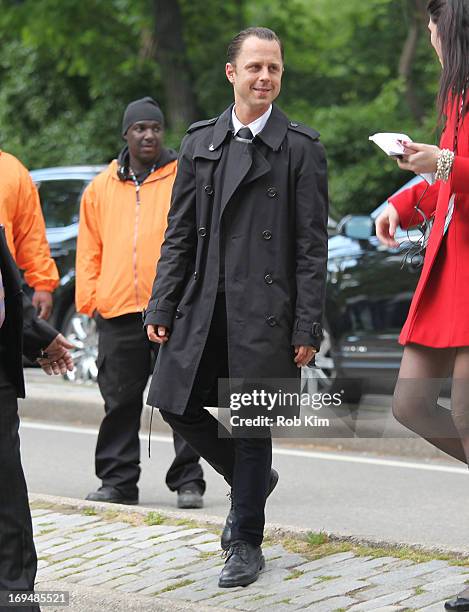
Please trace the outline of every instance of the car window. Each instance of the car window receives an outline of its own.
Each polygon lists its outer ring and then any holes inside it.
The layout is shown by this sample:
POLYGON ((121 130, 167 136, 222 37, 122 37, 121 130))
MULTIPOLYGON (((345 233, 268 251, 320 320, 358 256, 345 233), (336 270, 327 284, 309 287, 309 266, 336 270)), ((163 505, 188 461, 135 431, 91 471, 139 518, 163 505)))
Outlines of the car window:
POLYGON ((38 185, 42 208, 47 228, 64 227, 77 223, 79 219, 79 211, 81 196, 88 182, 81 179, 64 179, 62 180, 43 180, 38 185))

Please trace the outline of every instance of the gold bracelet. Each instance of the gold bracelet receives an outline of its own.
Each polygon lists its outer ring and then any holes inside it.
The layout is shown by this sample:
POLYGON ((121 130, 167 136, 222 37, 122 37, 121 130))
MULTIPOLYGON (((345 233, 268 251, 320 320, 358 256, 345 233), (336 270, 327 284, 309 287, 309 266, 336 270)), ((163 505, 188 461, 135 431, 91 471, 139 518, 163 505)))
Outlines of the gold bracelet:
POLYGON ((448 149, 442 149, 438 155, 437 166, 435 177, 436 180, 442 180, 443 182, 447 182, 449 178, 453 166, 455 155, 455 153, 448 149))

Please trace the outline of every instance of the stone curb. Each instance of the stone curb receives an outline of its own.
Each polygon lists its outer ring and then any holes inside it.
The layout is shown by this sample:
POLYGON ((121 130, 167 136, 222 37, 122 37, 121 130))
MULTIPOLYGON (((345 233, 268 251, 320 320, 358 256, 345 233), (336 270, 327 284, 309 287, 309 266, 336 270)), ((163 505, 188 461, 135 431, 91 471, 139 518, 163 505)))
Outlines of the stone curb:
MULTIPOLYGON (((224 522, 219 517, 199 512, 193 512, 186 510, 182 512, 176 510, 160 509, 158 507, 132 506, 120 504, 95 502, 73 498, 61 497, 42 494, 29 493, 30 503, 42 503, 82 511, 86 509, 93 509, 100 512, 105 512, 111 510, 129 515, 138 514, 144 516, 150 513, 157 513, 171 520, 191 520, 199 524, 206 525, 222 529, 224 522)), ((402 546, 418 552, 437 555, 441 554, 452 555, 456 559, 468 558, 466 554, 444 547, 424 547, 408 542, 390 542, 383 540, 357 537, 343 534, 332 533, 324 531, 330 542, 345 543, 373 548, 389 548, 396 549, 402 546)), ((274 523, 268 523, 265 527, 265 533, 266 537, 305 540, 312 530, 308 529, 274 523)))

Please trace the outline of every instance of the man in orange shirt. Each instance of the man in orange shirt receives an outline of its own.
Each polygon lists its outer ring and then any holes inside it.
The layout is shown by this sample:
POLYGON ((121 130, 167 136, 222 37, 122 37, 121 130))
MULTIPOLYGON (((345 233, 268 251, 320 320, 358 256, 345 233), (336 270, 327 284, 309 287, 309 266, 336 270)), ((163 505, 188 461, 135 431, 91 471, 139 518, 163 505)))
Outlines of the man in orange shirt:
MULTIPOLYGON (((105 404, 105 416, 101 424, 96 447, 96 473, 102 482, 101 488, 87 496, 88 500, 133 504, 138 503, 138 481, 140 474, 140 448, 138 435, 143 404, 143 392, 152 369, 152 347, 143 329, 142 312, 149 300, 156 266, 164 236, 177 163, 175 153, 163 147, 164 119, 161 109, 153 99, 147 97, 129 104, 123 116, 122 134, 127 143, 117 159, 92 181, 85 191, 81 202, 76 271, 76 303, 78 311, 96 318, 99 335, 98 360, 98 382, 105 404)), ((176 456, 167 474, 166 483, 171 490, 178 491, 178 508, 202 508, 205 484, 198 454, 177 434, 173 434, 176 456)))
POLYGON ((26 283, 35 290, 32 299, 33 305, 37 308, 39 318, 48 319, 52 309, 52 293, 59 283, 59 276, 55 262, 51 257, 45 230, 45 226, 37 190, 27 170, 18 159, 4 151, 0 151, 0 224, 4 225, 8 247, 19 268, 23 270, 26 283))

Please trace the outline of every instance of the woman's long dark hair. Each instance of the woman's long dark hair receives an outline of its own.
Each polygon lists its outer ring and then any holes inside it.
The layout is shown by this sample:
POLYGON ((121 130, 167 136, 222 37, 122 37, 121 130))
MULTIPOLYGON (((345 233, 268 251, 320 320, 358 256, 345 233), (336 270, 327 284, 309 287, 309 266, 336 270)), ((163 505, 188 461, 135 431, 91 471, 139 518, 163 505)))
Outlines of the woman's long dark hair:
MULTIPOLYGON (((437 100, 440 121, 444 117, 448 102, 454 101, 465 89, 469 75, 469 0, 430 0, 427 7, 428 12, 432 21, 437 24, 438 31, 441 47, 443 68, 440 81, 440 87, 437 100)), ((467 103, 464 109, 464 115, 467 111, 467 103)))

